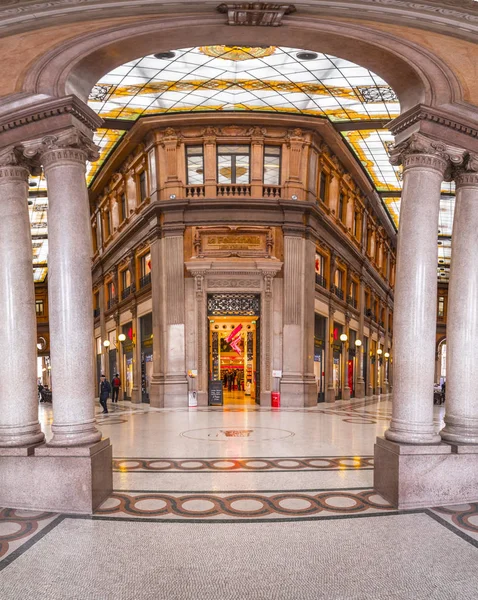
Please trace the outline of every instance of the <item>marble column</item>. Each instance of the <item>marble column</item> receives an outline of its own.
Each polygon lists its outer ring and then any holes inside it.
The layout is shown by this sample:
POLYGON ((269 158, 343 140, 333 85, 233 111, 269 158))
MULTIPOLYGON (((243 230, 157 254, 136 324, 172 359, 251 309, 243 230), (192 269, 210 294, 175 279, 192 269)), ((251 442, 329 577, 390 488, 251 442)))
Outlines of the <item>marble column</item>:
POLYGON ((94 346, 92 317, 93 313, 91 264, 92 248, 89 204, 85 176, 86 161, 98 158, 96 148, 90 138, 76 130, 70 130, 64 133, 44 139, 40 152, 47 182, 49 201, 49 276, 48 285, 52 373, 54 390, 52 437, 49 446, 74 446, 90 444, 101 440, 101 432, 96 428, 95 415, 95 388, 93 350, 94 346))
POLYGON ((29 171, 19 150, 11 148, 0 153, 0 310, 2 317, 2 333, 4 350, 0 364, 0 447, 26 446, 42 442, 44 438, 38 420, 36 357, 36 328, 35 297, 32 268, 32 252, 30 226, 28 208, 28 181, 29 171))
POLYGON ((359 346, 356 346, 356 358, 357 370, 356 379, 355 398, 363 398, 365 395, 365 384, 363 374, 363 364, 364 342, 364 321, 365 299, 365 287, 363 277, 360 277, 360 281, 359 294, 360 298, 359 303, 359 324, 358 339, 363 343, 359 346))
POLYGON ((403 165, 403 186, 398 243, 394 309, 394 340, 395 382, 393 396, 391 425, 384 435, 388 440, 407 444, 423 444, 438 443, 441 439, 434 430, 433 417, 433 390, 436 318, 437 254, 437 232, 441 184, 450 159, 444 145, 430 140, 421 134, 413 134, 410 138, 393 149, 391 162, 403 165))
MULTIPOLYGON (((141 337, 140 322, 137 313, 137 307, 135 304, 131 309, 134 346, 133 353, 133 384, 131 394, 131 403, 142 403, 142 384, 141 361, 141 346, 142 342, 141 337)), ((154 339, 154 333, 153 335, 153 341, 154 339)))
POLYGON ((448 299, 447 338, 446 403, 445 426, 440 433, 443 440, 458 443, 478 444, 478 404, 477 395, 478 373, 478 273, 476 262, 478 251, 478 156, 468 157, 465 167, 456 177, 456 204, 453 224, 451 266, 448 299))
POLYGON ((153 373, 150 396, 151 406, 160 407, 187 407, 188 397, 188 384, 186 370, 186 338, 184 253, 183 230, 171 229, 152 247, 152 277, 153 313, 154 317, 153 328, 155 347, 153 357, 153 373), (156 352, 156 337, 159 327, 161 323, 159 334, 161 338, 158 352, 156 352))
POLYGON ((315 317, 314 306, 315 274, 315 242, 291 232, 284 236, 284 325, 283 334, 285 342, 283 348, 283 371, 280 390, 281 394, 281 405, 285 407, 312 406, 316 404, 317 398, 315 378, 313 369, 314 363, 314 322, 315 317))

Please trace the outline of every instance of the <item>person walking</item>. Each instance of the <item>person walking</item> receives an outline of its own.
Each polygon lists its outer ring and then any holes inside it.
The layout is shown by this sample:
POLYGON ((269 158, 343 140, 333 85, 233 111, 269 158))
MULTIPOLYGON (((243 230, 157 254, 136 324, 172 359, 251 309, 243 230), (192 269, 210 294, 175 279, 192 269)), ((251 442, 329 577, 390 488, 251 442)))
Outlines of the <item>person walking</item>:
POLYGON ((118 373, 116 373, 115 376, 112 381, 112 401, 113 403, 118 402, 119 395, 119 391, 121 384, 121 380, 118 373))
POLYGON ((242 391, 243 373, 243 372, 240 368, 237 372, 237 389, 238 391, 242 391))
POLYGON ((108 413, 107 404, 107 400, 111 392, 111 384, 107 381, 106 376, 102 373, 100 384, 100 403, 103 408, 102 414, 108 413))

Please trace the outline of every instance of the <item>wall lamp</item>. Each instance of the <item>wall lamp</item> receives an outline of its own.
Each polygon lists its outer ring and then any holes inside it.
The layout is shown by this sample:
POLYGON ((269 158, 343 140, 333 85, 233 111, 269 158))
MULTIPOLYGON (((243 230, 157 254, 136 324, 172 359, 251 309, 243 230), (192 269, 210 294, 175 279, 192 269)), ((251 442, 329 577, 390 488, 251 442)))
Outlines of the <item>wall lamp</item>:
POLYGON ((343 344, 344 343, 348 340, 348 336, 344 333, 340 335, 340 340, 343 344))
POLYGON ((360 339, 356 339, 355 341, 355 345, 358 349, 362 344, 362 341, 360 339))

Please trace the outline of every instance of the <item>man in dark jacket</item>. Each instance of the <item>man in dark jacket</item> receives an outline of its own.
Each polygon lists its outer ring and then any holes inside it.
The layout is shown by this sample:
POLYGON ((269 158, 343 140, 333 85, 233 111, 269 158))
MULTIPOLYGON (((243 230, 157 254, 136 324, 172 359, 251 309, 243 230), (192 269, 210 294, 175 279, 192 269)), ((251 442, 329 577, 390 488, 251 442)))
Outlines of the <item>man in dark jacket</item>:
POLYGON ((101 375, 100 388, 100 403, 103 408, 102 414, 108 413, 107 404, 107 400, 111 392, 111 385, 106 379, 105 375, 101 375))

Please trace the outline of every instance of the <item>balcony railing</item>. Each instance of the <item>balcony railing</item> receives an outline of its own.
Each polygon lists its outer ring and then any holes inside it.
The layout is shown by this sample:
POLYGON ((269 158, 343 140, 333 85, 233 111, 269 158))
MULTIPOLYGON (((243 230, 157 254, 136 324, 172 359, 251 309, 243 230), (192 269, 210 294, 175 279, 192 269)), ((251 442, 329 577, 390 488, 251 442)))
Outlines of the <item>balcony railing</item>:
POLYGON ((93 315, 95 319, 99 317, 100 315, 100 308, 98 307, 93 310, 93 315))
POLYGON ((351 305, 355 310, 357 307, 357 300, 351 296, 348 296, 347 299, 347 304, 351 305))
POLYGON ((151 283, 151 273, 149 273, 140 278, 139 285, 140 283, 140 289, 141 289, 145 287, 151 283))
POLYGON ((263 188, 263 197, 266 198, 280 198, 281 196, 281 186, 269 185, 264 185, 263 188))
POLYGON ((315 279, 316 285, 318 285, 326 289, 327 287, 326 279, 321 275, 317 273, 315 275, 315 279))
POLYGON ((107 302, 107 306, 108 310, 115 306, 118 302, 118 298, 115 296, 113 297, 111 297, 107 302))
POLYGON ((205 189, 204 185, 188 185, 190 186, 185 186, 185 197, 188 198, 201 198, 205 196, 205 189))
POLYGON ((342 290, 336 286, 334 285, 332 285, 330 291, 335 295, 341 300, 345 299, 344 298, 344 294, 342 290))
POLYGON ((122 300, 126 299, 131 293, 131 286, 128 286, 122 290, 121 295, 122 300))
POLYGON ((251 197, 251 185, 228 184, 223 185, 217 185, 217 197, 251 197))

